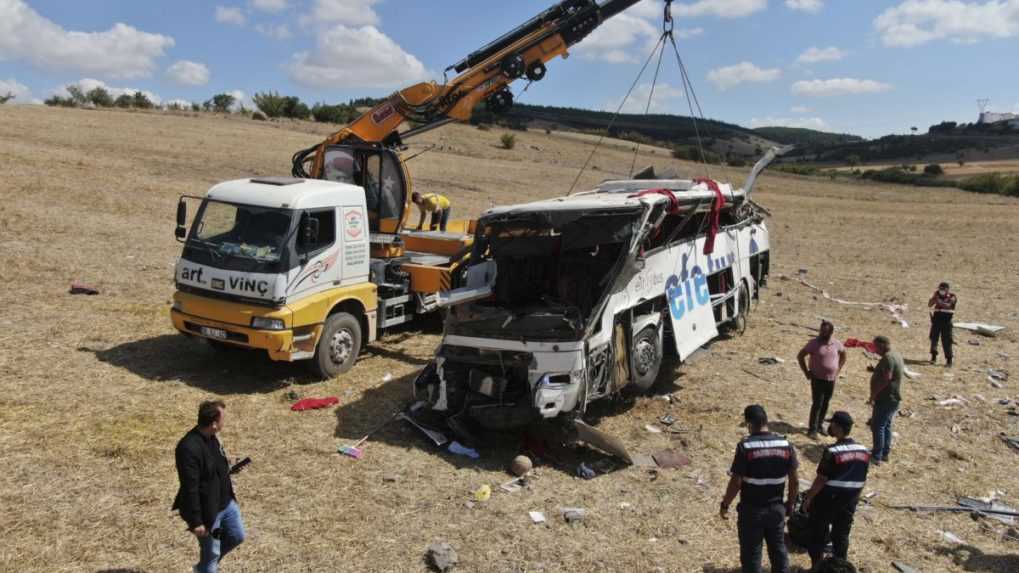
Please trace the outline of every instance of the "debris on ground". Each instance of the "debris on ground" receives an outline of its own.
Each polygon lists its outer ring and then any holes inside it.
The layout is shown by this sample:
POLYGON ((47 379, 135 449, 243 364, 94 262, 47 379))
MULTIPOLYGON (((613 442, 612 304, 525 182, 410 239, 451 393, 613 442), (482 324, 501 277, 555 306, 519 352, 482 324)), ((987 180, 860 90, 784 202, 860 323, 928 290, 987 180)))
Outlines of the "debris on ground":
POLYGON ((434 543, 428 546, 426 555, 428 563, 435 570, 444 573, 453 569, 458 562, 458 556, 456 552, 449 543, 443 542, 439 543, 434 543))
POLYGON ((920 373, 913 371, 906 367, 903 371, 904 375, 909 379, 913 380, 921 377, 920 373))
POLYGON ((385 383, 391 382, 393 379, 393 375, 390 373, 386 373, 383 377, 382 381, 385 383))
POLYGON ((291 411, 303 411, 326 408, 339 403, 338 397, 332 396, 331 397, 319 398, 306 398, 298 401, 291 406, 291 411))
POLYGON ((582 522, 586 516, 586 510, 582 508, 561 508, 560 510, 564 520, 568 523, 575 523, 582 522))
POLYGON ((864 341, 854 338, 847 338, 843 345, 847 348, 862 348, 866 351, 875 354, 877 351, 876 345, 872 342, 864 341))
POLYGON ((897 561, 893 561, 892 566, 900 573, 920 573, 919 570, 911 566, 897 561))
POLYGON ((775 356, 765 356, 758 359, 758 364, 769 365, 777 365, 785 363, 785 360, 779 357, 775 356))
POLYGON ((70 285, 69 294, 76 295, 96 295, 101 294, 97 288, 75 281, 70 285))
POLYGON ((953 327, 970 331, 988 337, 996 337, 999 332, 1003 331, 1007 327, 992 324, 975 322, 969 323, 954 323, 953 327))
POLYGON ((531 459, 524 455, 519 455, 514 457, 509 467, 509 470, 511 474, 518 477, 523 476, 530 472, 533 468, 533 463, 531 459))
POLYGON ((660 423, 665 426, 672 426, 676 422, 676 418, 670 414, 661 417, 659 420, 660 423))
POLYGON ((645 430, 649 432, 649 433, 658 434, 662 433, 662 430, 653 425, 649 424, 645 425, 645 430))
POLYGON ((467 457, 471 459, 480 459, 480 454, 475 449, 464 446, 457 441, 452 441, 448 447, 448 451, 453 454, 467 457))
POLYGON ((632 459, 624 444, 617 438, 594 428, 579 419, 573 421, 573 426, 577 433, 577 439, 582 442, 599 449, 628 463, 632 463, 632 459))
POLYGON ((478 502, 484 502, 488 501, 491 497, 492 491, 490 485, 486 484, 482 484, 473 494, 474 500, 478 502))
POLYGON ((517 477, 500 485, 500 489, 508 493, 515 493, 521 490, 526 486, 527 482, 525 478, 521 477, 517 477))
POLYGON ((947 531, 943 531, 939 530, 938 532, 941 536, 943 540, 953 544, 964 544, 964 541, 956 535, 951 532, 947 531))
POLYGON ((1016 516, 999 513, 989 513, 992 512, 1009 512, 1016 513, 1016 509, 998 501, 995 495, 985 498, 962 497, 957 501, 960 506, 973 509, 978 515, 983 515, 1009 525, 1016 524, 1016 516))
POLYGON ((997 380, 1001 382, 1006 382, 1009 378, 1009 373, 1003 370, 991 368, 989 368, 987 372, 989 377, 993 379, 997 380))
POLYGON ((639 468, 653 468, 657 467, 657 463, 656 463, 651 455, 647 454, 636 454, 632 455, 632 464, 639 468))
POLYGON ((586 463, 581 463, 576 470, 576 476, 585 480, 594 479, 597 475, 593 468, 592 468, 586 463))
POLYGON ((1008 445, 1015 450, 1019 452, 1019 436, 1013 437, 1009 437, 1003 433, 999 434, 999 438, 1008 445))
POLYGON ((943 407, 960 406, 965 406, 967 402, 963 399, 957 398, 949 398, 938 402, 938 405, 943 407))
MULTIPOLYGON (((899 324, 902 328, 909 328, 909 323, 904 319, 904 314, 908 309, 908 305, 895 303, 875 303, 850 301, 833 297, 825 290, 812 284, 805 279, 803 274, 793 279, 810 289, 818 293, 826 300, 845 306, 853 306, 860 307, 866 310, 880 309, 890 313, 895 322, 899 324)), ((787 280, 790 278, 784 275, 780 275, 780 280, 787 280)))
POLYGON ((387 473, 389 474, 383 474, 382 479, 383 483, 395 483, 400 479, 398 474, 387 473))
POLYGON ((442 432, 425 427, 414 419, 404 413, 398 414, 398 419, 405 420, 413 426, 432 441, 435 445, 441 447, 450 441, 442 432))
POLYGON ((545 523, 546 519, 544 513, 539 511, 530 511, 529 516, 533 524, 538 524, 545 523))
POLYGON ((968 341, 968 344, 974 346, 981 346, 981 342, 977 340, 972 339, 968 341))
POLYGON ((657 466, 664 469, 675 469, 689 465, 692 461, 686 455, 676 450, 665 450, 654 454, 653 453, 652 457, 657 466))

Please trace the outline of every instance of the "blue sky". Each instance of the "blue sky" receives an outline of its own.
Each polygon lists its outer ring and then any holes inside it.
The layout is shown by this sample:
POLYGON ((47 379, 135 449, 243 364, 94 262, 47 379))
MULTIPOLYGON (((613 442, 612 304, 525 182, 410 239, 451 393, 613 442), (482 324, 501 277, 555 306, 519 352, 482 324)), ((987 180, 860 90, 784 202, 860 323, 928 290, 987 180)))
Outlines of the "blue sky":
MULTIPOLYGON (((0 91, 13 91, 21 102, 44 99, 70 83, 145 90, 164 102, 175 100, 203 101, 218 92, 236 92, 246 98, 259 91, 274 90, 310 101, 336 102, 363 95, 381 96, 422 79, 440 78, 443 68, 552 4, 553 0, 146 0, 0 0, 0 91)), ((992 111, 1019 112, 1019 74, 1014 73, 1019 49, 1019 0, 676 0, 678 40, 706 116, 747 126, 789 125, 874 136, 925 127, 942 120, 975 121, 978 98, 990 98, 992 111)), ((616 107, 654 42, 661 18, 661 0, 643 0, 574 49, 571 59, 552 63, 547 77, 522 96, 527 103, 608 109, 616 107)), ((675 63, 667 59, 653 105, 655 112, 687 112, 675 63)), ((643 109, 648 91, 643 84, 628 106, 628 110, 643 109)))

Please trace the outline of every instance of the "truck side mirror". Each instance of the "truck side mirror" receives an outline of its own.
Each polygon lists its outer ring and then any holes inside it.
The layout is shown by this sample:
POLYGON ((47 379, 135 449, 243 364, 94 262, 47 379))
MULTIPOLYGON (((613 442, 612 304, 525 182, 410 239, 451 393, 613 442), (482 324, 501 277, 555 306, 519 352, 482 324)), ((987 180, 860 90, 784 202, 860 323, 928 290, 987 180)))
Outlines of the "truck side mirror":
POLYGON ((187 212, 187 206, 185 201, 182 197, 179 201, 177 208, 175 236, 178 240, 183 240, 186 236, 187 232, 186 228, 187 212))
POLYGON ((300 233, 302 247, 308 248, 307 247, 317 244, 319 239, 320 223, 318 219, 306 216, 302 219, 300 233))

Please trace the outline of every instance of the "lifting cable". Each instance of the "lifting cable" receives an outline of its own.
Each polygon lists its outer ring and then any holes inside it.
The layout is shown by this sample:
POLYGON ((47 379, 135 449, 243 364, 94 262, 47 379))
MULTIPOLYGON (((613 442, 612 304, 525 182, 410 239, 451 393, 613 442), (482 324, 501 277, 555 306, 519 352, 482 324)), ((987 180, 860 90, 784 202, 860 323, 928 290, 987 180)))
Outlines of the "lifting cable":
MULTIPOLYGON (((658 57, 656 69, 649 92, 644 114, 648 115, 652 103, 661 69, 661 63, 667 42, 672 46, 676 59, 693 125, 701 161, 704 166, 705 174, 710 179, 710 172, 698 123, 698 116, 704 121, 704 114, 674 37, 674 20, 672 14, 672 0, 665 0, 663 24, 663 31, 656 44, 648 56, 638 74, 610 120, 604 133, 600 136, 574 180, 567 194, 572 194, 597 151, 611 131, 623 108, 657 52, 658 57)), ((637 141, 628 176, 632 176, 641 144, 637 141)))

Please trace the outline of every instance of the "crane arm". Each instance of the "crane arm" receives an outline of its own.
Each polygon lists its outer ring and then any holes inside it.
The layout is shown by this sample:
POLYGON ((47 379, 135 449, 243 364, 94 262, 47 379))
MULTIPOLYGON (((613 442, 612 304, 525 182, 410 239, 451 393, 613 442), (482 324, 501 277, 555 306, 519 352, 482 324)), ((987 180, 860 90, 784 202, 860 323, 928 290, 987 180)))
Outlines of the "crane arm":
POLYGON ((567 57, 569 48, 581 41, 608 19, 634 5, 640 0, 562 0, 554 6, 447 68, 458 74, 451 82, 441 85, 434 82, 419 83, 395 93, 313 148, 294 155, 294 175, 320 177, 326 150, 331 145, 354 142, 394 147, 409 137, 456 120, 468 120, 479 103, 484 102, 494 112, 507 111, 513 104, 513 95, 507 87, 516 80, 525 77, 531 81, 540 81, 546 74, 545 64, 558 57, 567 57), (397 129, 407 120, 418 126, 402 134, 397 129), (313 161, 310 172, 305 170, 306 161, 313 161))

